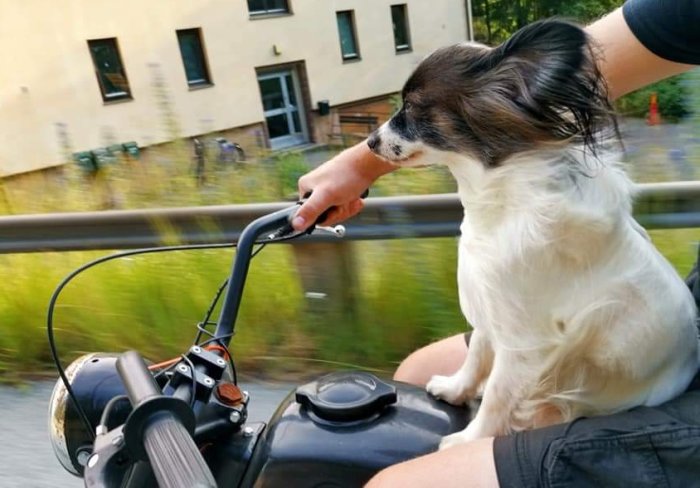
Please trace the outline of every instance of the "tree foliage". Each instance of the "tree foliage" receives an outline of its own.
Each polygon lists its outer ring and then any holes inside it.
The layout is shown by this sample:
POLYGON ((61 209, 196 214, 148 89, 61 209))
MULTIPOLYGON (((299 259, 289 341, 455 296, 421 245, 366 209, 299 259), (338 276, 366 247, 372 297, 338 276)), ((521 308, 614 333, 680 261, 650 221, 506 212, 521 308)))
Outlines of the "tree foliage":
MULTIPOLYGON (((471 0, 475 40, 492 46, 502 42, 519 29, 530 23, 543 18, 558 17, 568 19, 583 24, 589 23, 622 5, 623 0, 471 0)), ((689 106, 689 86, 682 76, 664 80, 626 96, 618 101, 618 107, 624 115, 635 117, 645 117, 648 111, 650 93, 657 93, 660 113, 666 120, 679 120, 694 111, 689 106)))
POLYGON ((472 0, 472 6, 475 40, 491 45, 496 44, 503 41, 518 29, 536 20, 556 16, 584 23, 589 22, 609 12, 622 4, 622 0, 472 0))

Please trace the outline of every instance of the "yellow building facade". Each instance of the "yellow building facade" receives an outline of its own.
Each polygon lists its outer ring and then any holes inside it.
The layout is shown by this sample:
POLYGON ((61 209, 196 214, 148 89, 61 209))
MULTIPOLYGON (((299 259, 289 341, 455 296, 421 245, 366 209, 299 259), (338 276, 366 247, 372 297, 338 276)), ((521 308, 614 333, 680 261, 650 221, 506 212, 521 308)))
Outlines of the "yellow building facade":
POLYGON ((173 140, 239 129, 249 134, 253 143, 273 149, 324 141, 336 122, 339 109, 395 94, 418 62, 437 47, 467 40, 467 14, 464 0, 123 0, 116 2, 89 0, 0 0, 0 176, 14 175, 60 165, 70 160, 69 154, 134 141, 141 149, 173 140))

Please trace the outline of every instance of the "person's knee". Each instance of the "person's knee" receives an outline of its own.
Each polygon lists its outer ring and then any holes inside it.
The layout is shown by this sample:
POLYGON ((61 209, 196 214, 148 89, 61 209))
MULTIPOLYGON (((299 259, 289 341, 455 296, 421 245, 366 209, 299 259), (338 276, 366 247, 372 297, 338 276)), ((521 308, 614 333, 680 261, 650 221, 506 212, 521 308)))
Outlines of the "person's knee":
POLYGON ((408 355, 401 363, 400 363, 393 376, 393 380, 421 386, 425 385, 427 382, 425 375, 421 370, 425 362, 421 354, 422 349, 408 355))
POLYGON ((364 488, 391 488, 396 487, 396 480, 393 474, 393 471, 391 467, 384 469, 375 475, 368 483, 364 485, 364 488))
POLYGON ((402 361, 394 374, 393 380, 424 387, 433 375, 450 375, 456 372, 465 359, 467 351, 466 343, 463 334, 459 334, 428 345, 412 353, 402 361))
POLYGON ((493 438, 484 438, 435 452, 388 467, 377 473, 365 486, 371 488, 417 487, 436 486, 443 488, 457 488, 467 486, 475 486, 493 488, 499 488, 493 452, 493 438))

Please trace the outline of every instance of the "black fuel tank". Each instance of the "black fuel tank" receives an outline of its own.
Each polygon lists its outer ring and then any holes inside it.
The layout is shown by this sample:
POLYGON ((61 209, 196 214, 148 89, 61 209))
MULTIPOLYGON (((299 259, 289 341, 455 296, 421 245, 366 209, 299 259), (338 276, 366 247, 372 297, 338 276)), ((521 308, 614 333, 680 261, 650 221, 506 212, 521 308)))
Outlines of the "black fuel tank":
POLYGON ((341 372, 328 375, 298 388, 282 402, 257 445, 244 485, 260 487, 360 487, 378 471, 387 466, 436 450, 442 437, 465 428, 468 418, 467 409, 454 407, 430 397, 424 389, 401 383, 381 380, 366 372, 341 372))

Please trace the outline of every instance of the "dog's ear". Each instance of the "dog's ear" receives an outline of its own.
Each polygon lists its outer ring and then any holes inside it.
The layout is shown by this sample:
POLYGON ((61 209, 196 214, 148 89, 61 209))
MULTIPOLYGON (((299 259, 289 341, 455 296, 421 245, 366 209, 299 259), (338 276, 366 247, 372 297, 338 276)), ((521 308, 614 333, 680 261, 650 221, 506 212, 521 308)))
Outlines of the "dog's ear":
POLYGON ((529 95, 539 98, 552 97, 557 98, 563 86, 571 84, 573 78, 593 60, 587 58, 592 55, 585 32, 577 25, 561 20, 546 20, 533 23, 521 29, 505 42, 496 48, 492 54, 497 64, 506 65, 518 71, 528 87, 529 95))
POLYGON ((597 67, 594 50, 584 30, 573 23, 556 19, 550 19, 533 23, 519 30, 507 41, 493 49, 489 55, 490 74, 522 112, 531 115, 536 115, 532 123, 554 128, 555 139, 567 139, 571 137, 581 137, 586 145, 594 149, 596 135, 601 129, 611 125, 617 130, 611 105, 608 99, 606 84, 597 67))

